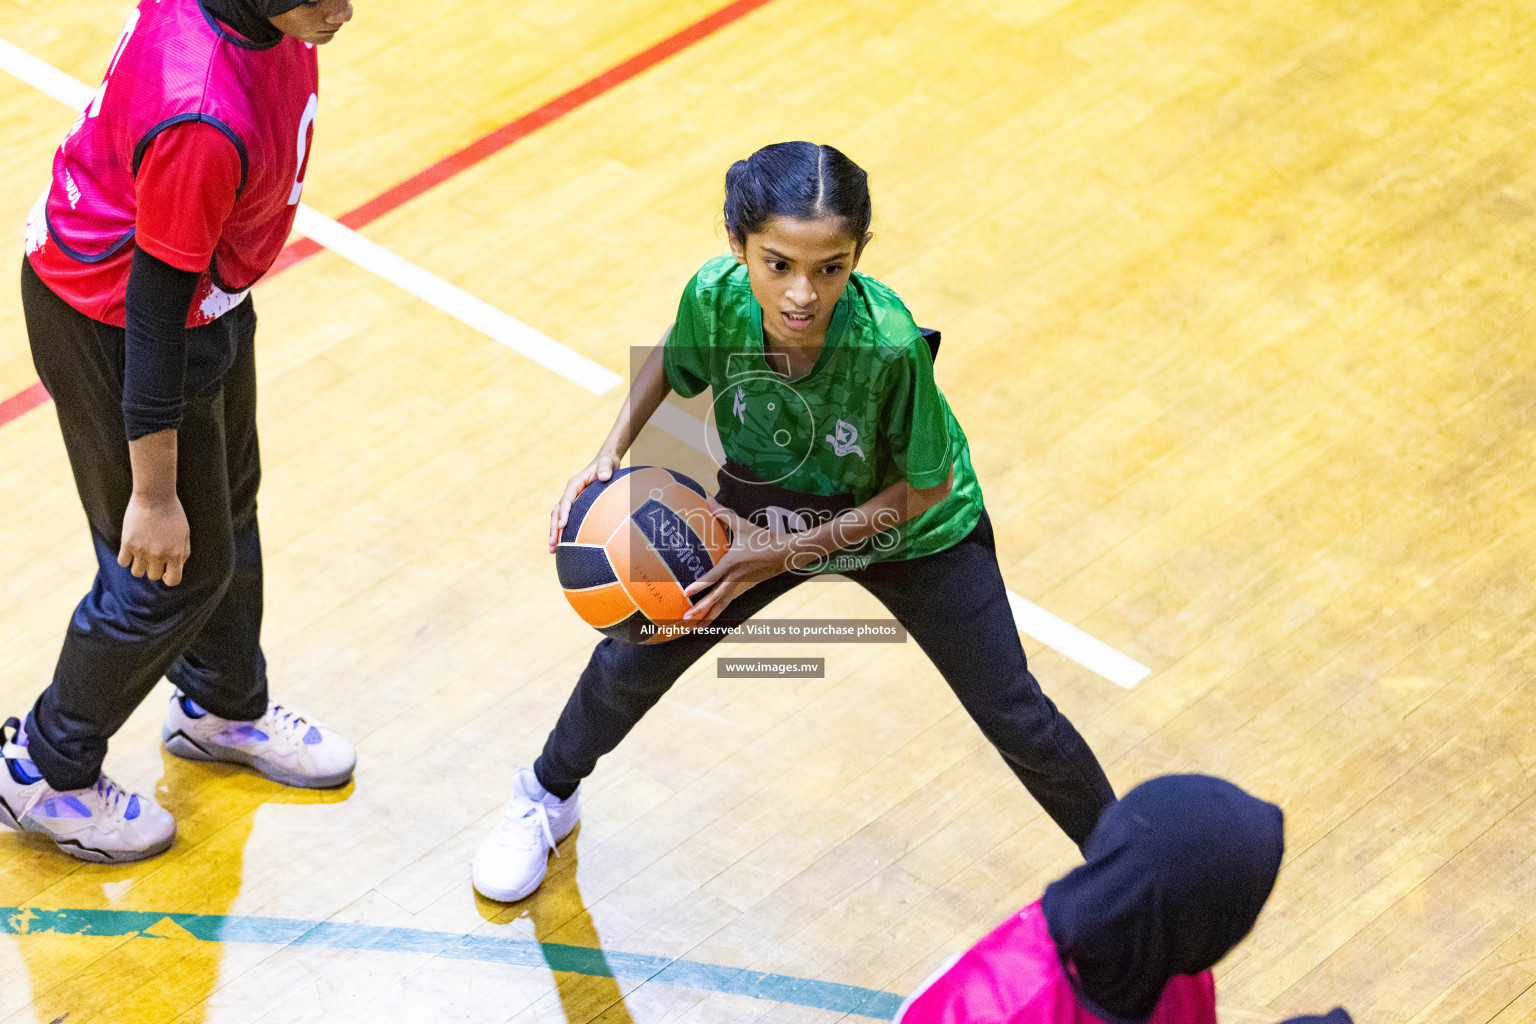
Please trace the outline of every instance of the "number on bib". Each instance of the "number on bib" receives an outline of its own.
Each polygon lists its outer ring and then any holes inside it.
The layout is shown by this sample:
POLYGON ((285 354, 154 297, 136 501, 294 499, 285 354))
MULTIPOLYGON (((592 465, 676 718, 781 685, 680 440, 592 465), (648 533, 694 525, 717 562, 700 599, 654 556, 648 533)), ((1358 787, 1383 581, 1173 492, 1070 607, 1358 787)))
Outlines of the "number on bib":
POLYGON ((98 116, 111 76, 139 19, 139 12, 136 7, 130 13, 114 47, 113 53, 102 83, 96 92, 87 110, 87 116, 93 118, 98 116))
POLYGON ((318 101, 316 93, 311 93, 303 112, 297 134, 297 167, 294 182, 287 205, 293 205, 298 203, 304 186, 309 132, 313 124, 318 109, 318 101))

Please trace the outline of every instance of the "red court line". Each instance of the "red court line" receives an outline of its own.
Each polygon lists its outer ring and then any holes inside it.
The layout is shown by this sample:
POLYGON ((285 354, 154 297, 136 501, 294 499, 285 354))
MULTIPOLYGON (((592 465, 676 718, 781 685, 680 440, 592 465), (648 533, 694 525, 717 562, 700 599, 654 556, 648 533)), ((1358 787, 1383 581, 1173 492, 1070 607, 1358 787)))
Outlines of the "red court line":
POLYGON ((37 382, 14 395, 0 402, 0 426, 3 426, 34 408, 47 402, 50 396, 41 382, 37 382))
MULTIPOLYGON (((513 121, 493 131, 338 218, 343 225, 356 231, 428 190, 479 163, 548 124, 635 77, 664 60, 767 4, 771 0, 738 0, 734 2, 513 121)), ((305 237, 286 246, 266 276, 274 275, 321 251, 322 246, 305 237)))
MULTIPOLYGON (((337 218, 341 224, 356 231, 423 193, 479 163, 548 124, 626 82, 673 55, 702 40, 770 2, 766 0, 737 0, 517 119, 493 131, 337 218)), ((0 427, 49 399, 46 391, 39 382, 0 403, 0 427)), ((269 278, 320 252, 323 247, 308 238, 301 238, 287 245, 262 280, 269 278)))

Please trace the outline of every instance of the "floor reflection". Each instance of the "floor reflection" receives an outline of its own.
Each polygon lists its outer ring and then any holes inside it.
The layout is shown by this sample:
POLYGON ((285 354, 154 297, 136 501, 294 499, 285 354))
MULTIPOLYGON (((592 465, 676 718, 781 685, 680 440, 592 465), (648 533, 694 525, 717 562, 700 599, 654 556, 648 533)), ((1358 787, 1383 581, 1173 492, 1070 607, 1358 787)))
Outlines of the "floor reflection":
MULTIPOLYGON (((137 864, 114 866, 86 864, 69 859, 38 836, 12 836, 2 856, 19 864, 15 875, 7 868, 3 903, 74 909, 157 910, 226 915, 240 892, 245 848, 262 805, 336 803, 352 795, 352 783, 334 790, 293 790, 236 767, 186 762, 162 751, 163 775, 155 788, 157 800, 178 819, 178 841, 165 855, 137 864)), ((140 931, 117 937, 42 932, 18 935, 11 939, 26 967, 32 995, 32 1011, 39 1024, 100 1022, 104 1024, 204 1024, 207 1000, 218 984, 222 944, 197 940, 167 917, 140 931)))
MULTIPOLYGON (((602 948, 601 939, 579 890, 577 851, 578 828, 559 845, 560 859, 551 862, 551 876, 530 898, 510 906, 476 896, 478 910, 487 921, 503 925, 522 918, 531 921, 538 942, 585 947, 597 954, 596 970, 590 974, 557 970, 555 963, 550 965, 556 980, 559 1007, 567 1024, 587 1024, 599 1020, 604 1024, 635 1024, 626 1006, 618 980, 613 977, 602 948)), ((553 1009, 553 998, 539 1000, 529 1012, 514 1019, 545 1020, 544 1014, 553 1009)))

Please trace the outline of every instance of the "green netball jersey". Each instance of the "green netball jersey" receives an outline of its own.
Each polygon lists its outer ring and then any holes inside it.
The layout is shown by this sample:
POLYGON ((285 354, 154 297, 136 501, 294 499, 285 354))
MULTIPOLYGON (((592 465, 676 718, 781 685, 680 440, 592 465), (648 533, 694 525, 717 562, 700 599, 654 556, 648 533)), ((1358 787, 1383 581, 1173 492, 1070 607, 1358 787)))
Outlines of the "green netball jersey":
POLYGON ((894 291, 871 277, 855 272, 832 315, 823 347, 809 374, 787 381, 771 368, 765 352, 761 308, 751 292, 747 269, 727 255, 707 262, 685 289, 663 355, 671 389, 688 398, 712 388, 714 421, 727 457, 745 465, 760 479, 791 491, 821 495, 851 495, 853 504, 861 504, 903 478, 918 489, 939 486, 954 472, 952 490, 937 506, 857 547, 873 561, 914 558, 942 551, 964 538, 977 524, 983 502, 963 432, 933 378, 931 353, 908 310, 894 291))

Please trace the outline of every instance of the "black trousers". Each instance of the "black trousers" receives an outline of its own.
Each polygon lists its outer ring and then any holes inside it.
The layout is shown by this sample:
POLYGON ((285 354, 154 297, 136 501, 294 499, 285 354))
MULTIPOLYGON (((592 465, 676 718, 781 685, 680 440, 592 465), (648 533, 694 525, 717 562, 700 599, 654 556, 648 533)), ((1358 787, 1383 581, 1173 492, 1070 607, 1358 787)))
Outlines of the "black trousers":
POLYGON ((267 709, 266 665, 258 642, 262 610, 262 562, 255 507, 260 471, 255 417, 254 312, 250 299, 212 323, 187 331, 187 399, 178 438, 177 493, 189 522, 192 552, 177 587, 137 577, 117 564, 123 518, 133 485, 122 410, 125 330, 90 319, 66 304, 45 285, 24 259, 21 284, 26 323, 36 371, 55 403, 63 437, 99 564, 93 585, 71 617, 53 680, 36 702, 27 721, 30 756, 53 789, 82 789, 96 781, 110 739, 163 675, 215 715, 237 720, 258 719, 267 709))
MULTIPOLYGON (((898 563, 879 563, 845 574, 879 599, 931 659, 973 719, 1028 790, 1072 840, 1081 846, 1115 795, 1099 763, 1079 733, 1040 688, 1027 666, 998 566, 990 520, 984 512, 977 526, 964 540, 943 552, 898 563)), ((566 798, 693 663, 719 642, 717 638, 686 635, 664 643, 643 646, 605 638, 596 647, 533 768, 541 784, 554 795, 566 798)), ((743 622, 806 578, 788 572, 759 584, 734 600, 717 622, 743 622)))

